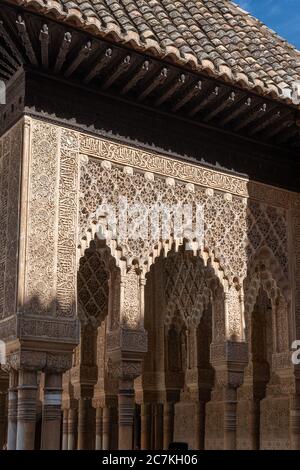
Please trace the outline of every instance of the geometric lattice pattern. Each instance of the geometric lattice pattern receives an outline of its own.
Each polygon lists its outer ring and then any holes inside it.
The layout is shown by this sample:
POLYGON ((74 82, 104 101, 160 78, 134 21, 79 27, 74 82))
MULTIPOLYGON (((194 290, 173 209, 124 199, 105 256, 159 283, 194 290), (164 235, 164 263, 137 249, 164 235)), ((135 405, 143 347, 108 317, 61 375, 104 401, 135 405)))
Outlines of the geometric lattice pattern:
POLYGON ((288 250, 287 243, 287 220, 284 212, 269 206, 265 207, 253 201, 249 201, 248 221, 248 244, 247 249, 248 255, 248 259, 251 259, 257 250, 265 245, 270 249, 282 268, 284 273, 288 273, 288 261, 287 256, 288 250))
POLYGON ((167 307, 167 313, 165 323, 170 324, 175 314, 179 313, 181 321, 188 327, 191 325, 197 327, 200 321, 203 311, 208 304, 210 299, 210 291, 207 285, 203 263, 200 258, 195 258, 188 253, 172 254, 167 257, 165 264, 165 292, 167 307))
MULTIPOLYGON (((178 182, 174 185, 167 185, 164 179, 155 177, 154 180, 146 180, 144 174, 138 173, 128 174, 119 167, 103 168, 101 161, 91 158, 82 161, 81 172, 80 224, 79 245, 81 238, 85 237, 93 221, 97 220, 96 210, 104 201, 116 208, 116 218, 118 218, 119 196, 126 197, 128 205, 140 203, 149 208, 154 204, 162 204, 171 207, 188 204, 193 206, 202 205, 204 217, 204 248, 214 255, 228 276, 237 277, 241 280, 247 277, 247 269, 252 257, 259 246, 266 245, 272 252, 286 273, 287 267, 287 226, 285 212, 271 207, 266 208, 262 205, 238 196, 227 197, 223 192, 209 192, 204 188, 197 186, 191 192, 185 185, 178 182)), ((142 239, 127 239, 126 244, 122 242, 123 253, 128 260, 138 259, 143 263, 147 263, 147 257, 152 253, 155 246, 147 233, 142 239)))
POLYGON ((109 275, 105 268, 105 264, 97 251, 87 250, 84 257, 81 258, 80 262, 80 266, 78 274, 78 291, 79 311, 80 319, 85 323, 91 323, 98 327, 107 314, 108 306, 108 296, 109 290, 108 281, 109 275))

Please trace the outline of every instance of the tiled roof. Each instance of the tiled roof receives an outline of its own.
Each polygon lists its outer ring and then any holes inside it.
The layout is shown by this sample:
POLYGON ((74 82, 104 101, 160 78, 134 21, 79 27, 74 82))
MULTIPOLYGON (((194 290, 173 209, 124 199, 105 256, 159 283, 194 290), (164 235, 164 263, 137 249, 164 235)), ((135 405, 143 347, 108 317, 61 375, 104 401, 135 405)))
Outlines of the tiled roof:
POLYGON ((73 24, 92 33, 126 45, 131 48, 148 53, 159 58, 172 61, 181 65, 239 85, 265 95, 276 97, 298 99, 297 90, 292 96, 292 89, 300 79, 300 52, 259 21, 251 16, 229 0, 8 0, 12 3, 34 8, 46 15, 51 15, 69 24, 73 24))

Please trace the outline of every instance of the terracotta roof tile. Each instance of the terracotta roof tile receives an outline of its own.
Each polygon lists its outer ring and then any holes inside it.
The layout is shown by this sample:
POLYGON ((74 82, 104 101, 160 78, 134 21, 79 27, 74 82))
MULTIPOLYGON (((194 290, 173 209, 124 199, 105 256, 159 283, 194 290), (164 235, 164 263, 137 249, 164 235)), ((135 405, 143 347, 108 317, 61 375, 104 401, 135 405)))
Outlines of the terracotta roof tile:
POLYGON ((50 14, 70 24, 74 24, 103 37, 108 36, 113 40, 164 59, 175 61, 183 65, 232 81, 236 81, 241 85, 264 94, 271 94, 275 97, 282 97, 282 87, 291 90, 294 82, 300 80, 300 52, 256 19, 229 0, 8 0, 12 3, 35 8, 45 15, 50 14))

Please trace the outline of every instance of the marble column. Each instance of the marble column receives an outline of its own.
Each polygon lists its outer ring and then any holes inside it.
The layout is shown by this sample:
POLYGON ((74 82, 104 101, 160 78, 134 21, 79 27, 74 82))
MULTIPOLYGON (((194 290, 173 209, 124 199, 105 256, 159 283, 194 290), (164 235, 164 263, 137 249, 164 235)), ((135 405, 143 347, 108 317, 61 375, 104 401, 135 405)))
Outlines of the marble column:
POLYGON ((174 404, 172 403, 164 403, 164 416, 163 420, 164 424, 163 429, 163 446, 164 450, 168 450, 169 446, 169 444, 173 441, 174 423, 174 404))
POLYGON ((72 408, 71 407, 68 411, 68 450, 75 450, 76 448, 76 444, 77 424, 77 410, 72 408))
POLYGON ((87 410, 89 402, 84 398, 79 398, 78 403, 78 437, 77 448, 78 450, 82 450, 86 449, 86 436, 87 428, 88 410, 87 410))
POLYGON ((300 450, 300 395, 296 395, 291 399, 290 412, 290 429, 291 445, 291 449, 294 450, 300 450))
POLYGON ((133 431, 134 409, 134 395, 133 380, 120 380, 119 390, 118 397, 119 421, 119 450, 133 450, 133 431))
POLYGON ((95 446, 95 450, 102 450, 102 443, 103 423, 103 411, 102 407, 97 407, 96 412, 96 431, 95 446))
POLYGON ((141 406, 141 449, 144 450, 150 450, 151 448, 151 404, 145 403, 144 402, 141 406))
POLYGON ((6 442, 6 400, 7 394, 4 392, 0 392, 0 450, 2 450, 4 445, 6 442))
POLYGON ((17 391, 18 383, 18 372, 12 369, 9 374, 9 379, 8 402, 8 418, 7 441, 7 450, 16 450, 17 426, 17 416, 18 394, 18 389, 17 391))
POLYGON ((155 406, 155 450, 162 450, 163 448, 163 405, 162 403, 158 403, 155 406))
POLYGON ((141 446, 141 410, 140 405, 136 405, 135 407, 134 416, 134 445, 133 449, 136 450, 140 450, 141 446))
POLYGON ((203 401, 198 401, 200 402, 196 404, 196 417, 195 415, 197 433, 195 441, 195 450, 204 450, 205 448, 205 413, 206 403, 203 401))
POLYGON ((225 393, 226 397, 224 405, 224 450, 236 450, 236 430, 237 408, 237 392, 236 388, 226 387, 225 393))
POLYGON ((18 393, 18 402, 17 425, 17 439, 16 450, 34 450, 36 421, 37 401, 37 373, 38 372, 24 369, 19 370, 18 393))
POLYGON ((63 416, 62 435, 62 450, 68 450, 68 420, 69 410, 65 408, 63 411, 63 416))
POLYGON ((109 450, 110 448, 110 438, 111 420, 111 416, 112 410, 107 406, 106 405, 103 409, 103 414, 102 443, 103 450, 109 450))
MULTIPOLYGON (((211 344, 211 363, 215 371, 215 386, 212 392, 211 399, 206 408, 206 413, 214 413, 214 408, 220 410, 220 404, 223 410, 223 439, 222 448, 225 450, 236 450, 237 418, 237 390, 243 384, 244 370, 248 363, 248 346, 246 342, 230 341, 211 344)), ((209 449, 214 448, 215 439, 214 434, 217 434, 218 430, 213 420, 208 418, 211 427, 206 427, 206 432, 205 441, 209 449)))
POLYGON ((45 376, 44 395, 42 420, 42 444, 41 446, 42 450, 60 450, 61 434, 61 411, 62 389, 62 373, 56 373, 46 372, 45 376))

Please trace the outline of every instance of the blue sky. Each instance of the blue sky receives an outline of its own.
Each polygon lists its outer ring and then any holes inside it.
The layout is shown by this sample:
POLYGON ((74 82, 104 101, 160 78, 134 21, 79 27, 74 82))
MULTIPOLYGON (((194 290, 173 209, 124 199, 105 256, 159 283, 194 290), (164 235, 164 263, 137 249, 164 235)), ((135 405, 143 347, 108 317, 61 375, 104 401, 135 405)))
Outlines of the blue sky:
POLYGON ((300 0, 233 0, 243 8, 259 19, 278 33, 278 34, 286 39, 300 49, 300 0))

